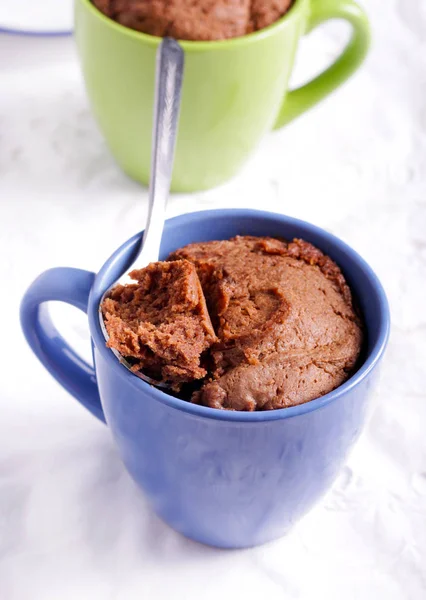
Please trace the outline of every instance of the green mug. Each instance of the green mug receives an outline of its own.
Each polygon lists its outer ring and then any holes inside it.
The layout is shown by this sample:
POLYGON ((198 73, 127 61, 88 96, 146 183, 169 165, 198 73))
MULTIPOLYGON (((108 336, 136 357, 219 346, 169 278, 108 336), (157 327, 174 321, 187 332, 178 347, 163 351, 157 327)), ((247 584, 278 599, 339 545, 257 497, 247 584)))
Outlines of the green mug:
MULTIPOLYGON (((230 178, 240 168, 266 132, 281 127, 313 106, 346 80, 361 64, 367 53, 370 39, 368 21, 362 9, 352 0, 296 0, 288 13, 269 27, 242 37, 219 41, 181 41, 186 56, 180 121, 171 191, 188 192, 214 187, 230 178), (352 38, 336 62, 308 84, 286 93, 299 39, 305 33, 329 19, 345 19, 353 26, 352 38)), ((97 121, 117 162, 130 177, 145 184, 149 183, 151 135, 154 91, 155 57, 160 38, 138 32, 124 27, 103 15, 89 0, 75 0, 75 33, 87 89, 97 121)))

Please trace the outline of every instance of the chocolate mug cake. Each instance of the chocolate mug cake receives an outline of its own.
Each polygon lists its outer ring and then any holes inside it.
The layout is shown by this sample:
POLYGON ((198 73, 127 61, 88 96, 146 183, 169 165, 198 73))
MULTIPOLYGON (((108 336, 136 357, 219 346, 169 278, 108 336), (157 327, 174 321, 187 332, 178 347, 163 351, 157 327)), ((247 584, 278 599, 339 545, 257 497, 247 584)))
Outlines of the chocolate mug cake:
POLYGON ((169 36, 181 40, 218 40, 239 37, 271 25, 286 13, 292 5, 293 0, 143 0, 93 0, 94 5, 107 16, 121 24, 132 29, 152 35, 162 37, 169 36))
POLYGON ((331 259, 311 244, 299 239, 290 242, 268 237, 238 236, 230 240, 194 243, 173 252, 166 262, 152 264, 131 274, 136 281, 134 285, 115 288, 104 302, 102 309, 110 339, 108 344, 132 361, 136 368, 156 379, 166 381, 185 397, 185 384, 192 383, 190 401, 214 408, 247 411, 276 409, 301 404, 328 393, 340 385, 353 373, 360 355, 363 338, 362 323, 354 307, 350 290, 340 269, 331 259))

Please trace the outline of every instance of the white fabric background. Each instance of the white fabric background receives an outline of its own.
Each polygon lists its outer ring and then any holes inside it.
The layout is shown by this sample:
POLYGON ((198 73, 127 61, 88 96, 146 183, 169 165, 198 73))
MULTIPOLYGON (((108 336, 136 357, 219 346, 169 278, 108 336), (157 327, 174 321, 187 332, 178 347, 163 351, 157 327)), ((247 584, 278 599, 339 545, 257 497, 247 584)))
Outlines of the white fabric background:
POLYGON ((0 30, 5 29, 27 33, 34 32, 54 33, 71 31, 73 26, 73 0, 28 0, 0 0, 0 30))
MULTIPOLYGON (((364 0, 373 24, 375 45, 365 66, 346 86, 319 107, 280 132, 270 135, 242 174, 224 187, 192 196, 172 196, 168 211, 170 215, 207 207, 238 206, 260 207, 304 218, 329 229, 355 247, 375 268, 389 293, 394 325, 373 417, 330 494, 285 539, 248 551, 219 551, 195 544, 174 533, 151 513, 119 461, 107 429, 76 404, 41 367, 25 344, 18 325, 18 303, 25 289, 40 271, 53 266, 66 265, 96 270, 116 246, 144 225, 147 191, 126 178, 115 165, 91 116, 72 39, 25 39, 0 35, 0 262, 2 286, 0 416, 0 598, 7 600, 108 600, 164 599, 185 600, 233 599, 238 593, 250 598, 321 600, 420 600, 426 596, 426 315, 426 3, 422 0, 364 0)), ((333 24, 305 40, 298 59, 299 79, 334 56, 344 36, 344 27, 333 24)), ((88 344, 84 316, 71 309, 54 307, 64 331, 86 355, 88 344)))

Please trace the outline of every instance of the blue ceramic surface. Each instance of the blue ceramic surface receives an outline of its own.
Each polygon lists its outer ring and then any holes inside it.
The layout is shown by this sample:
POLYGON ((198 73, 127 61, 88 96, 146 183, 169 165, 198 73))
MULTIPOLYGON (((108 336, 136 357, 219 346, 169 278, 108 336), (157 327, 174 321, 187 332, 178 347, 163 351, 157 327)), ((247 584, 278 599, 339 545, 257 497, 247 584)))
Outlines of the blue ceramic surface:
POLYGON ((362 258, 337 238, 312 225, 284 216, 250 210, 219 210, 187 214, 167 221, 163 238, 162 259, 173 250, 190 242, 229 238, 237 234, 268 235, 289 238, 300 237, 318 246, 339 264, 354 292, 365 319, 368 337, 365 361, 357 373, 337 390, 304 405, 273 411, 249 413, 222 411, 190 404, 167 395, 130 374, 106 347, 98 320, 98 303, 104 291, 131 263, 140 233, 130 239, 113 254, 97 275, 76 269, 59 268, 46 271, 30 287, 21 304, 21 323, 28 343, 49 372, 93 414, 108 424, 126 467, 145 493, 156 513, 171 526, 190 538, 211 545, 228 548, 253 546, 281 536, 318 501, 331 485, 362 428, 380 360, 386 347, 389 329, 389 312, 385 294, 376 276, 362 258), (96 370, 80 359, 59 334, 50 320, 46 302, 52 300, 64 301, 88 313, 96 370))

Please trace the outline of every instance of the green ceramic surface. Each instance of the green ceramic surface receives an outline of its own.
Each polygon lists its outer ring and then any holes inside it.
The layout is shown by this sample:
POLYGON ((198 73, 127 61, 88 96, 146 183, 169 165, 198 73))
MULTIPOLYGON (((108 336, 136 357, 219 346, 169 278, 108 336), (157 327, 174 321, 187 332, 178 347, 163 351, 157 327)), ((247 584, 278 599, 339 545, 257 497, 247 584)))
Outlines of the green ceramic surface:
MULTIPOLYGON (((246 36, 229 40, 204 42, 187 41, 181 42, 185 52, 185 67, 181 113, 172 186, 172 191, 185 192, 214 187, 233 176, 243 164, 265 133, 288 123, 321 100, 347 79, 361 64, 367 53, 370 39, 368 21, 362 9, 352 0, 296 0, 289 12, 281 19, 269 27, 246 36), (288 81, 293 67, 295 53, 301 36, 323 22, 335 18, 346 19, 354 27, 351 41, 336 62, 317 78, 301 88, 287 92, 288 81)), ((145 184, 149 183, 151 135, 154 89, 155 54, 160 38, 133 31, 120 25, 101 14, 88 0, 75 0, 75 33, 87 89, 96 119, 117 162, 130 177, 145 184)))

